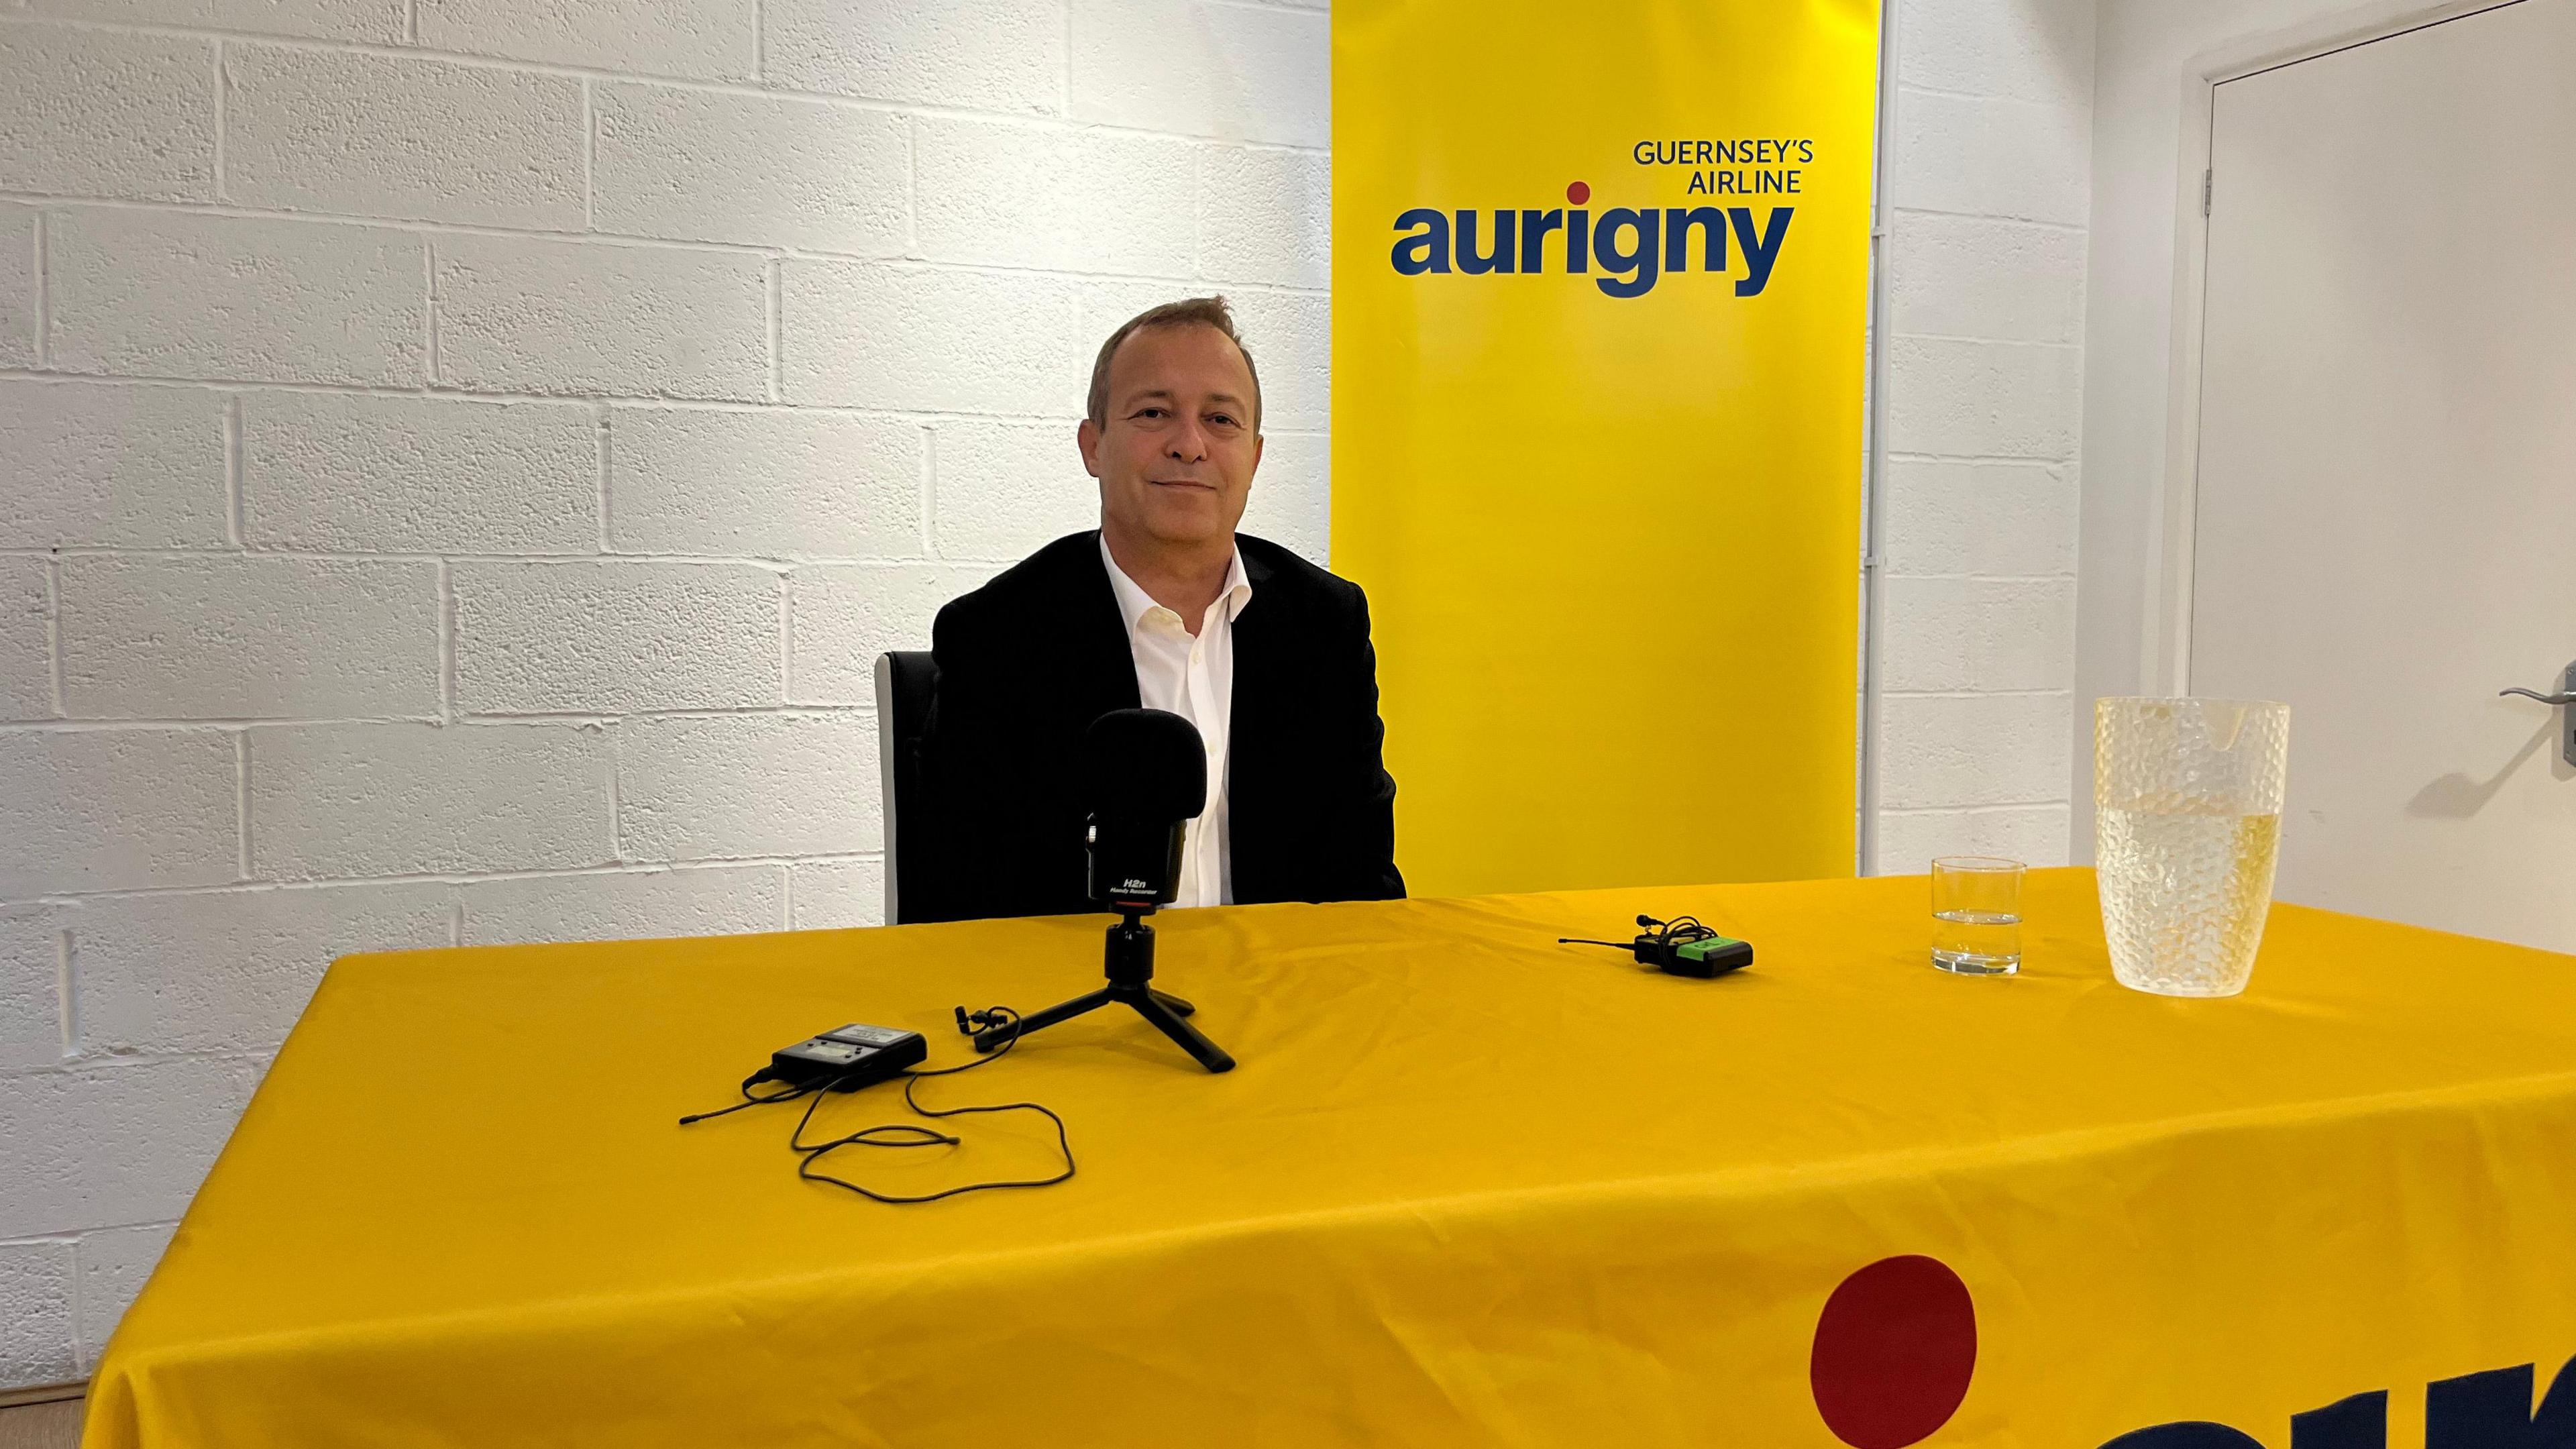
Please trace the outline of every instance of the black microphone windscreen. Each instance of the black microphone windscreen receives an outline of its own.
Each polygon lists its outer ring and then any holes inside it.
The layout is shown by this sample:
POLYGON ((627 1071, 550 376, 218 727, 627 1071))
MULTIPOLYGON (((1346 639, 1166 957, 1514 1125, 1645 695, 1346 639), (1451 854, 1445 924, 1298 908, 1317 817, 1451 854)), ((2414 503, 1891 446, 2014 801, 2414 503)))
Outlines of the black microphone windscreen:
POLYGON ((1085 804, 1094 813, 1141 821, 1174 822, 1196 818, 1203 811, 1207 796, 1206 763, 1201 735, 1189 721, 1169 711, 1127 708, 1102 715, 1089 727, 1084 746, 1085 804))

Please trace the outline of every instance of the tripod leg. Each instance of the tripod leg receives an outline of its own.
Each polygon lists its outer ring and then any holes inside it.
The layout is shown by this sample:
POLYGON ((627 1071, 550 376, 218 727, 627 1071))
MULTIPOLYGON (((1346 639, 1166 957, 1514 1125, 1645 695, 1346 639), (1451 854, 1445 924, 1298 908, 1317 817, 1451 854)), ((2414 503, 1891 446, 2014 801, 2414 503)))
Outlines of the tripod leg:
POLYGON ((1139 1013, 1187 1051, 1210 1073, 1224 1073, 1236 1065, 1234 1059, 1157 998, 1157 994, 1149 994, 1142 999, 1130 998, 1130 1003, 1139 1013))
POLYGON ((1187 1017, 1194 1013, 1196 1007, 1186 1000, 1159 990, 1150 990, 1150 996, 1177 1015, 1187 1017))
POLYGON ((976 1052, 988 1054, 1006 1043, 1035 1031, 1089 1012, 1109 1003, 1114 997, 1107 987, 1023 1017, 1008 1027, 976 1033, 972 1039, 976 1052))

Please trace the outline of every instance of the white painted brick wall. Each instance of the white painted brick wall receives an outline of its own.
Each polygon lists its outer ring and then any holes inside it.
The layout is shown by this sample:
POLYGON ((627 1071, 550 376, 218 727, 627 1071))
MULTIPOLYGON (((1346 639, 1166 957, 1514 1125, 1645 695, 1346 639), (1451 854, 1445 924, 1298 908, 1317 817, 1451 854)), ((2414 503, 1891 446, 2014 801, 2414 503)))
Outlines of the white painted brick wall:
POLYGON ((30 23, 13 28, 9 45, 0 46, 0 190, 162 200, 212 200, 215 195, 217 142, 216 47, 211 41, 30 23))
POLYGON ((1071 51, 1072 113, 1078 119, 1170 132, 1317 147, 1330 144, 1330 20, 1324 13, 1190 0, 1072 0, 1073 40, 1071 51))
POLYGON ((929 636, 939 605, 984 583, 999 567, 822 563, 799 567, 789 577, 790 702, 809 705, 860 705, 874 699, 874 663, 878 656, 929 636))
MULTIPOLYGON (((781 397, 792 403, 843 406, 888 406, 915 411, 1049 413, 1072 401, 1072 417, 1079 419, 1090 362, 1078 317, 1076 280, 1034 273, 937 270, 916 265, 792 260, 782 264, 779 302, 781 397)), ((1087 341, 1094 350, 1115 321, 1087 341)))
POLYGON ((769 390, 767 262, 749 253, 470 235, 441 235, 436 241, 436 380, 441 386, 476 391, 757 400, 769 390))
POLYGON ((74 1349, 76 1249, 73 1239, 56 1239, 0 1244, 0 1302, 6 1302, 11 1310, 0 1322, 0 1374, 9 1374, 11 1382, 32 1383, 60 1382, 76 1374, 74 1349))
POLYGON ((33 904, 0 908, 0 1070, 54 1064, 63 1054, 59 987, 61 929, 57 908, 33 904))
POLYGON ((52 717, 56 714, 51 659, 52 567, 41 559, 22 557, 0 557, 0 720, 32 720, 52 717))
POLYGON ((757 74, 759 0, 562 0, 558 3, 531 3, 527 0, 416 0, 420 43, 427 48, 632 74, 666 75, 705 80, 752 80, 757 74))
POLYGON ((438 566, 432 562, 212 556, 162 558, 78 556, 60 563, 59 656, 65 709, 84 719, 221 719, 253 717, 435 716, 439 706, 438 566))
MULTIPOLYGON (((1209 290, 1232 296, 1264 376, 1268 446, 1248 527, 1322 557, 1329 499, 1329 16, 1287 0, 0 0, 0 1009, 0 1384, 58 1378, 91 1366, 328 956, 360 947, 861 925, 876 920, 882 883, 870 663, 879 648, 922 645, 939 598, 1095 515, 1070 437, 1099 338, 1144 305, 1209 290)), ((1889 486, 1889 561, 1920 588, 1892 721, 1889 859, 1985 844, 2040 859, 2063 846, 2063 745, 2059 584, 2072 573, 2073 402, 2091 11, 2072 0, 1913 0, 1898 254, 1901 434, 1889 486)))
POLYGON ((787 867, 777 864, 538 876, 468 882, 454 888, 461 907, 461 940, 470 944, 636 939, 742 933, 779 929, 785 917, 787 867))
POLYGON ((612 783, 614 767, 606 731, 599 726, 555 723, 452 725, 387 723, 258 728, 248 732, 245 761, 249 877, 263 881, 599 866, 615 860, 612 783))
POLYGON ((405 34, 404 0, 24 0, 35 15, 101 21, 220 29, 226 31, 371 42, 396 42, 405 34))
POLYGON ((618 407, 609 414, 609 492, 615 503, 607 541, 617 552, 790 558, 918 557, 929 547, 924 535, 926 428, 913 420, 839 412, 618 407))
POLYGON ((102 729, 57 730, 38 727, 0 730, 0 802, 7 802, 8 828, 0 831, 0 901, 22 901, 61 893, 221 883, 238 876, 237 738, 226 732, 211 730, 102 729))
POLYGON ((0 380, 0 548, 46 549, 56 547, 207 548, 225 545, 229 523, 224 396, 203 388, 0 380))
MULTIPOLYGON (((1062 0, 977 0, 973 3, 890 5, 878 0, 763 0, 765 66, 772 83, 798 90, 993 112, 1062 115, 1066 109, 1065 12, 1062 0)), ((1133 12, 1103 16, 1105 24, 1138 24, 1133 12)))
POLYGON ((1948 461, 1917 457, 1892 462, 1884 495, 1888 565, 1896 575, 1978 575, 2019 578, 2067 578, 2075 572, 2076 504, 2072 466, 2014 460, 1948 461))
POLYGON ((579 230, 584 212, 583 82, 562 76, 355 53, 241 45, 226 53, 223 199, 244 206, 327 214, 433 220, 549 230, 579 230))
POLYGON ((1912 215, 1896 234, 1892 267, 1902 282, 1893 299, 1891 331, 1898 336, 1996 338, 2039 343, 2073 343, 2082 339, 2086 238, 2081 231, 2037 227, 2009 220, 1925 212, 1912 215))
POLYGON ((874 853, 881 847, 874 715, 841 710, 829 713, 755 713, 631 720, 617 726, 620 837, 626 859, 665 861, 874 853))
POLYGON ((669 86, 609 85, 597 87, 592 192, 594 224, 601 230, 700 241, 779 246, 861 256, 900 256, 907 244, 907 123, 901 116, 821 102, 717 93, 669 86))
POLYGON ((1893 180, 1892 193, 1899 206, 1909 210, 2007 218, 2081 228, 2089 219, 2089 125, 2069 125, 2069 107, 1908 87, 1898 109, 1897 153, 1903 161, 1893 180))
POLYGON ((75 1347, 83 1374, 93 1371, 110 1336, 138 1294, 172 1238, 176 1223, 166 1222, 115 1227, 83 1232, 77 1240, 75 1259, 77 1274, 74 1291, 77 1337, 75 1347))
POLYGON ((1889 346, 1891 375, 1902 383, 1892 388, 1889 412, 1890 441, 1908 452, 1953 457, 2071 458, 2080 422, 2080 352, 2063 345, 1892 335, 1889 346))
MULTIPOLYGON (((1068 423, 957 419, 940 421, 932 431, 934 495, 938 505, 934 536, 938 550, 948 557, 1008 560, 1023 557, 1045 542, 1098 522, 1097 487, 1084 471, 1068 423)), ((1275 477, 1267 456, 1254 483, 1256 500, 1267 492, 1275 477)))
POLYGON ((1057 126, 931 116, 914 121, 914 164, 920 179, 921 201, 915 223, 918 254, 940 261, 1082 271, 1117 270, 1165 276, 1190 276, 1196 268, 1197 145, 1185 139, 1124 132, 1066 130, 1057 126))
MULTIPOLYGON (((1238 297, 1237 319, 1257 348, 1263 395, 1263 432, 1302 432, 1320 434, 1329 432, 1331 331, 1329 300, 1320 292, 1254 291, 1238 297)), ((1124 304, 1135 299, 1131 292, 1106 306, 1096 287, 1093 304, 1085 310, 1085 330, 1103 334, 1137 309, 1124 304), (1117 318, 1102 326, 1099 319, 1114 313, 1117 318)), ((1081 370, 1087 378, 1091 358, 1086 348, 1081 370)))
POLYGON ((352 952, 449 945, 452 931, 453 887, 414 882, 281 889, 269 887, 90 900, 64 910, 62 922, 76 943, 76 967, 83 985, 81 1026, 85 1045, 115 1053, 258 1053, 273 1050, 305 1005, 329 960, 352 952))
POLYGON ((1265 425, 1264 453, 1243 525, 1245 530, 1318 558, 1326 555, 1330 517, 1329 478, 1331 438, 1323 432, 1290 431, 1265 425))
POLYGON ((766 567, 732 562, 459 563, 453 570, 456 701, 459 711, 477 714, 612 714, 651 710, 776 707, 784 702, 784 662, 779 643, 784 608, 782 575, 766 567))
POLYGON ((110 1224, 175 1220, 216 1155, 255 1083, 261 1064, 249 1058, 184 1056, 128 1061, 101 1057, 62 1067, 0 1076, 0 1240, 77 1232, 110 1224))
MULTIPOLYGON (((32 367, 38 359, 36 345, 36 257, 38 213, 27 207, 0 202, 0 368, 32 367)), ((5 466, 6 451, 0 451, 0 466, 5 466)))
POLYGON ((423 288, 426 248, 421 234, 375 227, 168 211, 76 207, 50 210, 45 218, 45 362, 63 372, 152 377, 418 386, 425 380, 428 305, 423 288))
POLYGON ((2074 670, 2074 578, 2084 281, 2086 272, 2094 10, 2091 0, 1900 0, 1893 153, 1886 475, 1882 492, 1883 585, 1877 870, 1920 873, 1936 854, 1997 853, 2039 864, 2063 863, 2068 851, 2067 751, 2074 670))
POLYGON ((842 861, 808 861, 790 866, 791 929, 804 930, 862 927, 880 924, 884 885, 882 859, 874 858, 842 861))
POLYGON ((595 550, 600 532, 600 416, 591 405, 485 401, 325 392, 259 392, 240 399, 240 479, 242 542, 257 549, 351 552, 579 554, 595 550))
POLYGON ((1330 283, 1330 169, 1328 157, 1304 151, 1231 148, 1201 150, 1197 227, 1202 263, 1211 271, 1294 287, 1325 289, 1330 283))

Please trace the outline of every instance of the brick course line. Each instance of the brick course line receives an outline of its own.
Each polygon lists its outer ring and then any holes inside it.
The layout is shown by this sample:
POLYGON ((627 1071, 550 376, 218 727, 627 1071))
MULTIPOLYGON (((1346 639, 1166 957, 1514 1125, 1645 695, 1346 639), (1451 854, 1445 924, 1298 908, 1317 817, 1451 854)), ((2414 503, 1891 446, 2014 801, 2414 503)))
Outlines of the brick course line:
POLYGON ((280 221, 416 233, 584 243, 608 247, 683 251, 952 273, 1026 276, 1194 287, 1212 282, 1236 293, 1330 300, 1330 288, 1152 272, 1033 266, 992 262, 960 262, 914 255, 893 256, 784 245, 759 245, 597 230, 573 230, 379 216, 369 213, 265 208, 228 203, 92 197, 76 194, 0 189, 0 201, 35 207, 177 213, 191 216, 280 221))
POLYGON ((1202 133, 1169 131, 1120 123, 920 102, 885 100, 818 91, 515 59, 402 44, 263 34, 208 27, 31 16, 0 16, 0 26, 36 24, 119 33, 203 39, 213 37, 230 42, 289 50, 359 54, 406 61, 443 63, 465 68, 521 72, 567 79, 590 79, 643 84, 746 98, 799 100, 843 108, 891 114, 1009 122, 1077 131, 1210 141, 1252 149, 1328 157, 1329 146, 1211 136, 1202 133))

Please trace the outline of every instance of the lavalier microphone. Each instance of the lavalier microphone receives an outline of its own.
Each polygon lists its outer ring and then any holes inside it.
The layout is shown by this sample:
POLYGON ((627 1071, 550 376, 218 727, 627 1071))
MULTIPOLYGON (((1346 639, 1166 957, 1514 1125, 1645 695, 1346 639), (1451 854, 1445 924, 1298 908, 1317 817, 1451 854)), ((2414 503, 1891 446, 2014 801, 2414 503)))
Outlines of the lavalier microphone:
POLYGON ((1753 962, 1753 947, 1747 942, 1721 935, 1687 914, 1667 922, 1642 913, 1634 919, 1644 930, 1629 943, 1581 938, 1558 938, 1558 944, 1588 944, 1630 950, 1638 963, 1651 965, 1668 974, 1703 979, 1712 978, 1742 969, 1753 962))

